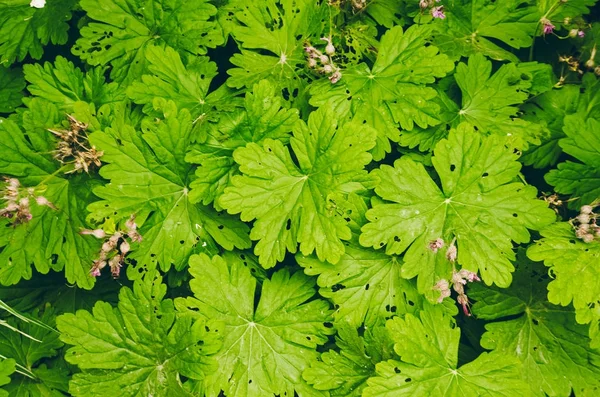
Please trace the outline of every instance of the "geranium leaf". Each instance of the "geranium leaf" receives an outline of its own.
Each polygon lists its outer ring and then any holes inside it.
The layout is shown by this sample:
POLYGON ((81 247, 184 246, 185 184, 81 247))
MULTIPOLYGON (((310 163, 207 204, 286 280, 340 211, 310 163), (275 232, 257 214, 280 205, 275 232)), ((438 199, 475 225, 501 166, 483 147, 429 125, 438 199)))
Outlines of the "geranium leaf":
POLYGON ((458 263, 468 270, 481 272, 483 280, 488 284, 492 283, 505 287, 510 285, 513 266, 510 261, 514 259, 512 241, 520 243, 529 241, 529 229, 539 230, 554 220, 554 214, 543 201, 535 199, 536 189, 515 180, 520 168, 518 156, 504 138, 496 136, 482 137, 467 126, 461 125, 458 129, 451 132, 447 140, 442 140, 436 145, 432 162, 441 182, 442 189, 433 181, 422 165, 404 157, 395 162, 394 167, 383 165, 373 173, 382 181, 375 189, 376 194, 388 202, 376 203, 366 214, 370 222, 363 227, 360 242, 363 246, 380 248, 386 245, 387 254, 400 254, 406 251, 402 271, 402 277, 411 278, 418 275, 418 290, 425 293, 441 278, 449 279, 452 265, 445 259, 443 252, 436 254, 427 247, 431 241, 441 238, 448 243, 456 237, 458 249, 458 263))
POLYGON ((485 348, 509 357, 516 357, 523 363, 522 378, 530 386, 533 395, 542 397, 548 395, 569 396, 572 388, 577 394, 600 384, 600 351, 591 350, 586 327, 576 324, 574 309, 564 308, 549 303, 546 298, 549 278, 544 267, 527 260, 523 252, 518 257, 513 284, 509 289, 487 288, 477 284, 470 288, 469 296, 477 302, 473 307, 473 313, 480 319, 497 320, 486 325, 486 332, 481 339, 481 345, 485 348))
POLYGON ((405 130, 411 130, 416 126, 425 127, 441 123, 438 116, 439 107, 431 100, 437 96, 433 88, 426 87, 426 84, 435 82, 435 77, 443 77, 455 67, 447 56, 439 54, 435 46, 426 46, 427 40, 431 33, 431 27, 427 25, 414 25, 405 31, 399 26, 392 28, 382 37, 377 59, 372 68, 363 63, 343 71, 342 80, 334 85, 327 80, 320 80, 312 84, 310 103, 315 106, 333 105, 337 112, 342 115, 347 115, 378 130, 377 146, 373 152, 374 159, 379 160, 392 150, 390 141, 398 141, 399 137, 398 125, 405 130))
POLYGON ((89 18, 98 22, 92 22, 80 29, 81 37, 72 48, 73 53, 92 65, 112 65, 111 77, 115 81, 127 84, 141 76, 147 68, 146 50, 150 45, 155 44, 160 46, 169 45, 183 55, 204 55, 208 48, 213 48, 223 42, 222 31, 214 19, 217 9, 206 0, 192 2, 181 0, 82 0, 80 4, 89 18))
POLYGON ((459 338, 461 333, 451 317, 445 314, 441 306, 436 306, 420 311, 418 317, 407 313, 404 318, 396 317, 389 321, 386 325, 395 344, 395 351, 402 361, 392 360, 377 364, 377 377, 368 379, 368 386, 363 393, 364 397, 411 396, 417 394, 453 396, 484 396, 488 395, 503 396, 519 395, 527 391, 527 385, 520 380, 520 363, 516 358, 493 353, 483 353, 473 361, 457 367, 459 338))
POLYGON ((189 308, 196 309, 200 316, 225 322, 223 348, 215 358, 219 363, 219 369, 211 374, 206 381, 206 396, 215 397, 223 391, 226 395, 254 397, 260 397, 273 394, 293 396, 295 391, 301 397, 322 396, 302 380, 302 373, 319 355, 315 349, 327 341, 327 335, 332 334, 330 312, 325 301, 317 299, 306 302, 315 295, 314 281, 300 272, 291 275, 287 270, 278 271, 262 283, 259 300, 255 307, 256 280, 248 269, 238 262, 226 262, 219 256, 211 258, 203 254, 190 258, 190 272, 194 278, 190 284, 195 297, 179 300, 176 305, 182 310, 189 308))
POLYGON ((134 396, 146 395, 161 396, 188 396, 181 384, 180 376, 201 381, 218 367, 214 357, 221 347, 222 324, 210 321, 195 320, 188 316, 177 317, 171 300, 164 299, 167 287, 149 273, 143 280, 136 281, 132 289, 125 287, 120 290, 118 307, 114 308, 109 303, 97 302, 91 313, 83 310, 59 316, 56 323, 61 333, 61 340, 71 346, 65 356, 68 362, 79 366, 81 372, 74 375, 69 388, 70 393, 75 396, 103 396, 107 395, 134 396))
POLYGON ((163 112, 163 120, 144 119, 141 134, 127 124, 90 135, 90 142, 104 152, 103 161, 108 164, 101 168, 100 174, 112 182, 93 191, 103 200, 90 205, 91 218, 98 221, 111 218, 116 222, 127 219, 134 213, 144 239, 128 257, 138 262, 127 270, 129 277, 138 277, 141 270, 154 268, 158 263, 165 272, 173 265, 177 270, 183 270, 191 253, 203 251, 214 253, 218 252, 218 244, 229 250, 235 247, 244 249, 250 246, 246 225, 228 215, 218 213, 211 208, 190 203, 188 199, 189 185, 193 177, 193 167, 184 161, 192 126, 191 114, 186 110, 177 111, 174 104, 158 100, 156 109, 163 112))
POLYGON ((25 83, 22 71, 18 69, 11 69, 3 67, 0 67, 0 113, 6 113, 13 112, 15 108, 21 105, 23 96, 23 90, 25 87, 25 83))
POLYGON ((254 251, 263 267, 270 268, 283 259, 286 251, 295 253, 299 243, 302 254, 307 255, 315 251, 319 259, 336 263, 344 252, 342 241, 351 238, 350 231, 343 217, 328 208, 327 197, 332 194, 364 191, 374 185, 364 168, 371 160, 370 150, 375 144, 376 130, 358 123, 348 123, 338 127, 336 118, 330 108, 321 108, 309 116, 308 124, 298 120, 290 142, 296 161, 292 159, 290 152, 279 140, 265 139, 262 145, 251 143, 234 151, 234 159, 240 166, 241 175, 234 176, 218 202, 232 214, 240 213, 243 221, 256 219, 250 237, 258 242, 254 251))

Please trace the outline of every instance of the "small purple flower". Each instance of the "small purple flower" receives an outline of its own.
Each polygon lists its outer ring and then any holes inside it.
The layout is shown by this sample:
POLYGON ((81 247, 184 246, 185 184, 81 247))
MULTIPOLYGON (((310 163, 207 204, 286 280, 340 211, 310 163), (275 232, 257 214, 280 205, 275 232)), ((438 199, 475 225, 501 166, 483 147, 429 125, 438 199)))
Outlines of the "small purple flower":
POLYGON ((446 16, 444 12, 444 6, 437 6, 439 7, 434 7, 431 9, 431 13, 433 17, 434 18, 445 19, 446 17, 446 16))
POLYGON ((551 21, 544 17, 544 18, 541 19, 540 22, 543 26, 543 31, 544 35, 553 33, 555 27, 551 22, 551 21))
POLYGON ((578 33, 577 33, 580 38, 586 37, 585 36, 585 32, 583 30, 579 30, 578 33))
POLYGON ((98 277, 102 274, 101 273, 100 269, 96 268, 94 269, 92 269, 90 275, 93 277, 98 277))

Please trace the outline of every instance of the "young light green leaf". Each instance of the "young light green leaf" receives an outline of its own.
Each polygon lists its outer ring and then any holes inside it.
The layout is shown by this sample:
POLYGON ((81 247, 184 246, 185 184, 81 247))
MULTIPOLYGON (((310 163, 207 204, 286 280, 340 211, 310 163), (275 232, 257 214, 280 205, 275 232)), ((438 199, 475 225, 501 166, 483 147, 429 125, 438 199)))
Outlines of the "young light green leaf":
POLYGON ((530 387, 532 396, 571 396, 571 389, 578 395, 588 388, 600 386, 600 351, 591 350, 586 327, 576 324, 574 310, 553 305, 546 300, 549 277, 543 265, 533 263, 525 258, 524 251, 518 255, 514 281, 509 289, 487 288, 477 284, 470 287, 469 296, 476 301, 472 312, 480 319, 497 321, 486 324, 486 331, 481 340, 482 346, 504 356, 516 357, 523 363, 522 378, 530 387))
POLYGON ((577 314, 577 322, 581 324, 591 323, 590 332, 593 347, 600 348, 600 303, 597 299, 600 295, 600 244, 596 240, 588 244, 576 238, 573 229, 567 222, 554 224, 541 232, 543 238, 527 250, 527 256, 534 261, 543 261, 553 274, 554 280, 548 284, 548 300, 553 304, 567 306, 572 302, 577 314))
POLYGON ((244 101, 245 109, 235 112, 222 113, 218 124, 206 126, 207 138, 204 142, 196 144, 186 156, 186 161, 200 165, 196 172, 197 178, 191 184, 190 201, 195 202, 201 201, 205 206, 214 201, 218 208, 216 200, 220 197, 233 176, 239 173, 238 167, 233 158, 233 153, 235 149, 246 146, 250 141, 260 145, 267 139, 278 140, 287 145, 291 132, 298 119, 298 111, 294 109, 284 109, 283 104, 283 98, 277 94, 275 86, 267 80, 262 80, 254 86, 252 92, 247 93, 244 101))
POLYGON ((415 25, 405 31, 399 26, 392 28, 382 37, 377 59, 372 68, 363 63, 343 71, 343 77, 341 81, 332 86, 328 80, 320 80, 312 84, 310 103, 315 106, 333 105, 337 113, 349 116, 373 127, 379 132, 376 147, 373 153, 374 160, 380 160, 391 151, 390 141, 399 141, 398 125, 405 130, 412 130, 416 125, 423 128, 441 123, 438 118, 439 106, 432 101, 436 96, 436 90, 425 85, 434 82, 436 78, 445 76, 454 66, 447 56, 439 54, 437 47, 425 45, 432 31, 430 25, 415 25))
POLYGON ((541 16, 535 6, 519 0, 505 0, 501 1, 485 0, 459 0, 443 4, 447 18, 437 24, 437 33, 434 42, 443 52, 455 59, 471 56, 479 53, 496 60, 507 60, 515 62, 519 61, 518 57, 494 42, 498 40, 509 46, 517 49, 531 46, 541 16))
POLYGON ((346 244, 345 251, 339 262, 334 265, 319 260, 313 256, 307 257, 297 254, 296 259, 299 265, 303 267, 305 273, 312 276, 318 275, 319 294, 331 300, 334 304, 336 309, 334 315, 336 322, 347 322, 353 327, 360 327, 363 323, 369 328, 379 325, 384 325, 386 320, 394 315, 414 312, 420 308, 422 299, 414 283, 401 277, 402 260, 396 256, 390 256, 372 249, 365 248, 351 242, 346 244))
POLYGON ((101 175, 113 182, 93 190, 95 194, 104 200, 90 204, 91 218, 98 221, 111 218, 116 222, 128 219, 134 213, 143 241, 127 256, 136 260, 137 265, 128 267, 128 277, 139 277, 141 269, 153 269, 158 263, 165 272, 173 265, 178 271, 184 268, 190 255, 200 251, 216 253, 219 245, 229 250, 235 248, 250 248, 247 226, 238 220, 215 211, 208 207, 191 204, 188 199, 189 185, 193 177, 193 167, 184 161, 192 126, 191 114, 186 110, 177 111, 173 103, 157 102, 157 109, 163 112, 163 120, 144 119, 141 134, 127 124, 92 134, 89 141, 104 153, 102 159, 106 164, 100 170, 101 175))
POLYGON ((0 67, 0 113, 9 113, 14 111, 16 107, 21 106, 23 95, 23 90, 25 87, 25 82, 23 78, 23 72, 19 69, 11 69, 3 67, 0 67))
POLYGON ((118 307, 114 308, 108 303, 98 302, 91 313, 83 310, 62 315, 57 318, 57 325, 64 343, 71 345, 65 356, 68 362, 79 366, 81 372, 74 375, 69 390, 73 396, 104 396, 108 395, 131 396, 189 396, 182 386, 180 376, 201 381, 218 367, 215 355, 221 348, 222 324, 199 319, 195 320, 190 316, 176 316, 172 300, 164 299, 167 289, 160 279, 152 277, 150 273, 144 279, 136 281, 132 290, 124 286, 120 291, 118 307))
POLYGON ((557 169, 551 170, 545 177, 546 181, 553 186, 558 193, 568 194, 578 199, 569 203, 570 208, 577 208, 600 199, 600 121, 592 118, 584 119, 576 115, 565 117, 564 132, 568 138, 561 139, 559 143, 564 152, 576 158, 579 162, 567 161, 559 164, 557 169))
POLYGON ((343 321, 337 324, 336 344, 340 351, 330 350, 322 354, 320 360, 312 362, 310 367, 303 372, 303 378, 316 389, 328 391, 330 397, 360 397, 366 386, 366 382, 370 377, 375 376, 375 365, 380 362, 394 358, 393 343, 386 328, 380 326, 373 328, 365 327, 364 336, 359 336, 357 329, 343 321))
POLYGON ((32 8, 29 1, 1 0, 0 5, 0 67, 12 64, 15 60, 22 61, 29 55, 34 59, 40 59, 43 54, 43 47, 49 43, 58 44, 65 44, 69 38, 67 34, 69 27, 68 22, 71 18, 72 9, 78 4, 76 0, 49 1, 43 8, 32 8))
POLYGON ((485 283, 505 287, 510 286, 514 255, 511 242, 523 243, 530 239, 528 229, 538 230, 554 221, 555 215, 542 200, 536 200, 536 188, 515 180, 520 169, 517 155, 506 139, 498 136, 482 137, 467 126, 461 125, 446 138, 436 145, 432 161, 435 169, 441 180, 441 190, 432 179, 422 164, 403 157, 396 161, 394 167, 383 165, 372 173, 381 180, 374 192, 388 202, 375 202, 372 209, 367 212, 368 224, 363 227, 360 242, 363 246, 380 248, 386 245, 387 254, 400 254, 406 251, 401 273, 404 278, 418 277, 419 292, 428 292, 440 278, 450 279, 452 264, 443 256, 447 246, 455 237, 458 250, 457 262, 469 271, 480 271, 485 283), (441 237, 447 243, 438 254, 428 248, 429 243, 441 237))
MULTIPOLYGON (((10 375, 14 373, 16 361, 13 359, 3 359, 0 362, 0 387, 10 383, 10 375)), ((3 391, 0 391, 0 396, 6 396, 9 394, 3 391)))
POLYGON ((88 17, 97 22, 91 22, 80 30, 81 37, 72 48, 72 52, 92 65, 112 65, 111 77, 115 81, 126 85, 141 76, 147 69, 147 48, 154 44, 161 46, 168 45, 185 56, 204 55, 208 49, 223 43, 223 37, 220 26, 212 19, 218 10, 206 0, 191 1, 181 0, 82 0, 80 4, 88 17))
POLYGON ((220 367, 206 379, 206 397, 216 397, 223 391, 225 395, 252 397, 262 397, 270 394, 293 396, 295 391, 301 397, 322 396, 302 380, 302 373, 319 355, 315 349, 327 341, 327 335, 332 334, 331 314, 328 303, 319 299, 311 299, 315 293, 313 280, 300 272, 290 275, 287 270, 278 271, 262 283, 260 298, 255 308, 256 280, 248 269, 238 262, 226 262, 219 256, 211 258, 203 254, 190 257, 190 272, 194 278, 190 285, 195 297, 177 300, 176 305, 183 312, 190 308, 196 310, 199 315, 209 319, 225 322, 223 348, 216 357, 220 367))
MULTIPOLYGON (((90 189, 98 183, 85 175, 79 174, 66 178, 59 172, 60 166, 52 160, 48 153, 40 153, 31 143, 38 141, 53 142, 52 134, 46 131, 44 136, 28 135, 29 141, 15 123, 9 120, 0 119, 0 151, 4 154, 0 160, 0 174, 17 177, 24 187, 36 187, 43 190, 43 196, 55 206, 57 211, 45 206, 31 205, 32 220, 16 227, 8 227, 9 220, 4 217, 0 229, 0 246, 4 247, 0 255, 0 282, 5 285, 15 284, 22 279, 31 279, 33 265, 38 272, 45 274, 51 269, 58 271, 64 269, 68 281, 86 289, 93 287, 94 280, 89 275, 90 258, 94 257, 99 247, 99 243, 82 237, 78 232, 87 226, 85 220, 85 208, 93 199, 90 189)), ((47 128, 55 126, 49 124, 47 128)))
POLYGON ((302 254, 308 255, 315 251, 319 259, 336 263, 344 252, 344 246, 341 240, 347 240, 352 236, 345 220, 328 206, 327 197, 332 194, 364 191, 374 185, 364 168, 371 160, 370 150, 375 144, 376 130, 358 123, 348 123, 338 127, 336 118, 331 108, 322 108, 310 114, 308 122, 298 121, 290 141, 296 161, 292 159, 290 152, 280 140, 266 139, 262 145, 251 143, 233 153, 243 175, 234 176, 218 202, 232 214, 240 213, 243 221, 255 221, 249 238, 258 241, 254 251, 259 257, 260 262, 265 268, 273 267, 278 261, 282 261, 287 251, 295 253, 299 243, 302 254))
POLYGON ((79 101, 90 103, 99 108, 103 105, 118 102, 125 98, 117 83, 107 83, 104 76, 105 68, 93 68, 85 74, 71 62, 59 55, 54 63, 46 62, 42 65, 38 64, 28 64, 24 65, 25 78, 28 83, 28 91, 33 95, 46 100, 58 106, 60 110, 69 113, 73 112, 74 104, 79 101))
POLYGON ((391 360, 377 364, 377 377, 373 377, 368 380, 368 386, 362 395, 366 397, 387 397, 423 395, 434 396, 440 395, 452 397, 499 396, 509 397, 526 393, 528 386, 520 380, 520 363, 516 358, 493 353, 483 353, 473 361, 457 368, 460 331, 451 317, 445 314, 442 306, 431 306, 419 312, 419 317, 407 313, 404 318, 396 317, 388 321, 386 325, 395 344, 395 351, 402 361, 391 360))

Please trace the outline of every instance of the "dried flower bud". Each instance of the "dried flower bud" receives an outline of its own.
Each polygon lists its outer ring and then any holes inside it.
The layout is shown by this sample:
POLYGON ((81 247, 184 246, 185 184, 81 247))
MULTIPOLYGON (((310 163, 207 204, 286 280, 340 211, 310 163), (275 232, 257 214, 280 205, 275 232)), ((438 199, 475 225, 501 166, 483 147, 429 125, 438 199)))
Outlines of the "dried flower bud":
POLYGON ((80 233, 82 235, 92 235, 97 238, 100 239, 104 238, 106 237, 106 233, 101 229, 97 229, 93 230, 83 229, 85 230, 81 230, 80 233))
POLYGON ((582 214, 578 215, 576 219, 582 224, 588 224, 590 221, 590 216, 589 214, 581 213, 582 214))
POLYGON ((328 74, 332 72, 333 70, 332 66, 327 64, 328 65, 324 65, 323 70, 324 73, 328 74))
POLYGON ((580 210, 581 214, 591 214, 593 210, 593 207, 590 205, 583 205, 580 210))
POLYGON ((329 78, 330 82, 333 84, 337 83, 342 77, 342 74, 338 68, 329 78))
POLYGON ((317 65, 317 63, 315 59, 314 58, 310 58, 308 61, 308 64, 309 68, 315 68, 317 65))
POLYGON ((440 296, 436 302, 441 303, 445 298, 450 296, 451 292, 449 288, 449 282, 444 279, 439 280, 433 288, 435 290, 441 291, 440 292, 440 296))
POLYGON ((447 249, 446 254, 446 258, 451 262, 455 262, 457 258, 457 247, 453 244, 447 249))
POLYGON ((320 62, 324 65, 330 64, 329 63, 330 59, 329 58, 327 55, 321 55, 319 58, 320 62))
POLYGON ((97 268, 92 268, 91 272, 90 273, 91 276, 94 277, 99 277, 101 275, 101 271, 97 268))
POLYGON ((461 269, 459 272, 460 276, 468 281, 468 282, 481 281, 481 280, 475 272, 471 272, 465 269, 461 269))
POLYGON ((437 239, 430 242, 428 246, 429 249, 435 253, 437 253, 439 249, 443 247, 444 245, 445 244, 443 239, 441 238, 437 238, 437 239))
POLYGON ((462 306, 463 312, 466 316, 471 316, 471 314, 469 310, 469 305, 470 303, 466 294, 459 294, 457 297, 457 302, 462 306))
POLYGON ((121 244, 119 248, 121 252, 123 255, 127 254, 130 250, 130 246, 128 242, 125 239, 121 244))

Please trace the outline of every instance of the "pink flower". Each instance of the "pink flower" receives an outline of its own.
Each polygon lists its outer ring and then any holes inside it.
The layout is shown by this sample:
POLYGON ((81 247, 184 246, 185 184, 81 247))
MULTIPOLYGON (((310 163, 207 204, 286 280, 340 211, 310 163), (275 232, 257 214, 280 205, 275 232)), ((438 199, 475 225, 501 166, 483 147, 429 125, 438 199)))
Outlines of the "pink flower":
POLYGON ((430 242, 428 246, 430 250, 434 252, 435 253, 437 253, 438 250, 444 246, 444 240, 440 238, 437 238, 437 239, 430 242))
POLYGON ((578 33, 577 33, 580 38, 586 37, 585 36, 585 32, 583 30, 579 30, 578 33))
POLYGON ((96 268, 94 269, 92 269, 90 274, 91 274, 92 277, 98 277, 102 274, 101 273, 100 269, 96 268))
POLYGON ((467 316, 471 316, 471 314, 469 310, 469 307, 470 303, 466 294, 461 294, 457 296, 457 302, 462 305, 463 313, 467 316))
POLYGON ((429 1, 427 0, 420 0, 419 3, 419 7, 422 9, 428 8, 429 6, 429 1))
POLYGON ((551 21, 544 17, 544 18, 541 19, 540 22, 543 26, 543 31, 544 35, 552 33, 555 27, 551 22, 551 21))
POLYGON ((337 83, 342 77, 342 73, 338 70, 336 70, 329 78, 330 82, 333 84, 337 83))
POLYGON ((463 269, 462 268, 459 272, 460 277, 466 279, 468 282, 481 281, 481 280, 476 273, 463 269))
POLYGON ((444 6, 437 6, 439 7, 434 7, 431 9, 431 13, 433 17, 434 18, 445 19, 446 17, 445 13, 443 12, 444 8, 444 6))

